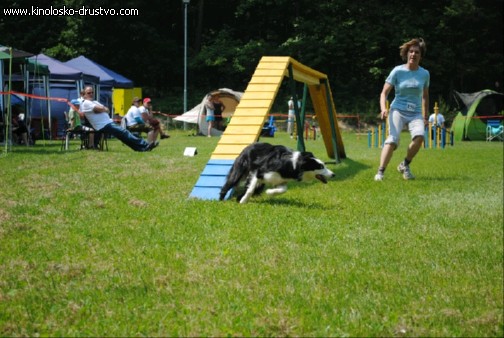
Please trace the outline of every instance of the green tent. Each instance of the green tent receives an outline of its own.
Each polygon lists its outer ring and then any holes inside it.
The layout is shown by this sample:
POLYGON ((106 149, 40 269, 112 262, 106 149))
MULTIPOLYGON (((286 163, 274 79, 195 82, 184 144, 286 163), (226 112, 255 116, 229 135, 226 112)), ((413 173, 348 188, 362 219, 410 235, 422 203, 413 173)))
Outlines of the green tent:
MULTIPOLYGON (((30 73, 38 77, 48 77, 50 73, 48 66, 27 58, 34 55, 30 53, 10 47, 0 45, 0 91, 6 89, 9 93, 12 89, 12 81, 13 75, 17 75, 18 82, 21 74, 24 84, 25 90, 28 93, 28 87, 29 75, 30 73), (23 70, 20 74, 12 74, 14 61, 16 65, 21 65, 23 70)), ((0 112, 6 111, 5 122, 3 128, 4 139, 0 141, 5 143, 5 154, 10 150, 11 144, 9 141, 11 134, 11 103, 12 95, 0 95, 0 112)), ((25 109, 27 113, 26 117, 29 121, 29 109, 25 109)), ((25 100, 25 105, 29 105, 28 100, 25 100)), ((46 89, 46 95, 48 95, 48 89, 46 89)))
POLYGON ((10 54, 7 53, 0 50, 0 59, 9 59, 11 58, 10 54))
MULTIPOLYGON (((7 90, 10 91, 11 89, 11 83, 12 61, 12 50, 10 49, 6 51, 0 50, 0 93, 4 88, 4 81, 3 77, 4 67, 3 60, 8 60, 8 67, 9 73, 8 82, 8 86, 7 90)), ((5 149, 3 154, 7 154, 10 148, 9 138, 12 132, 11 121, 11 106, 10 108, 11 99, 10 95, 7 95, 7 106, 5 118, 4 123, 4 138, 3 140, 5 149)), ((2 95, 0 95, 0 114, 3 114, 4 110, 4 104, 2 95)))
POLYGON ((453 122, 452 129, 454 133, 455 140, 459 141, 466 140, 486 140, 486 122, 488 119, 503 118, 503 104, 504 94, 489 90, 483 90, 475 93, 464 93, 454 92, 454 96, 460 109, 453 122))

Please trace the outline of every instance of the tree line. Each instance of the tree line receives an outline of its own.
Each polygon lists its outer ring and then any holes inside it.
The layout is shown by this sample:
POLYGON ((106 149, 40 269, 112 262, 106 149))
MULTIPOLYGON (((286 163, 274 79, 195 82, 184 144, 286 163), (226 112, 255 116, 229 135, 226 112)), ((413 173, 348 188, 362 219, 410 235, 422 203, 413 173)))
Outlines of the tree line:
MULTIPOLYGON (((194 104, 200 101, 202 93, 221 87, 244 90, 261 56, 290 56, 312 68, 328 75, 338 111, 345 113, 359 113, 378 112, 378 97, 385 78, 394 66, 401 63, 398 46, 414 37, 423 37, 427 43, 427 54, 421 64, 431 72, 431 101, 452 102, 452 91, 472 92, 484 89, 497 89, 496 83, 502 84, 503 62, 503 1, 499 0, 368 0, 364 1, 346 0, 191 0, 187 8, 189 102, 194 104)), ((104 0, 97 2, 81 0, 38 0, 35 6, 39 8, 75 8, 136 9, 139 15, 127 16, 94 15, 54 16, 0 16, 0 43, 37 54, 42 52, 63 61, 73 58, 81 54, 133 80, 150 96, 170 98, 168 111, 182 112, 184 32, 184 3, 180 0, 104 0)), ((32 8, 34 2, 26 0, 3 0, 1 8, 32 8)))

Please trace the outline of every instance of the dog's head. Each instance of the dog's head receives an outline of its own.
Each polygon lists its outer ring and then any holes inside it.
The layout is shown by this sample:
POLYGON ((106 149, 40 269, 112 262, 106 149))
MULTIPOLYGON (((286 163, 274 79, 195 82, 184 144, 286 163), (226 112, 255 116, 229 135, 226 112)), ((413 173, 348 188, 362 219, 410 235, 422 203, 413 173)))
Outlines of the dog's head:
POLYGON ((326 185, 327 179, 335 176, 335 174, 325 166, 324 162, 317 158, 310 152, 303 152, 300 157, 302 173, 301 181, 307 181, 315 179, 319 180, 326 185))

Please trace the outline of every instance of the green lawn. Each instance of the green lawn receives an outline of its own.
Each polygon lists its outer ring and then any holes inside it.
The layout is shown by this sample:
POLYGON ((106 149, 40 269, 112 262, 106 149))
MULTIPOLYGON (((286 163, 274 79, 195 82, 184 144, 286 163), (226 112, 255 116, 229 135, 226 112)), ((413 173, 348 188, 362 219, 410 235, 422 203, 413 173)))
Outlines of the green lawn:
MULTIPOLYGON (((367 147, 367 136, 345 133, 343 137, 348 157, 340 164, 328 164, 337 176, 326 185, 318 183, 290 183, 288 193, 276 197, 256 196, 247 204, 187 199, 219 139, 188 136, 189 132, 171 131, 172 138, 161 141, 160 147, 149 153, 136 153, 115 140, 109 141, 109 152, 79 151, 75 142, 69 152, 60 152, 60 142, 39 142, 32 148, 16 147, 0 160, 0 336, 402 336, 503 336, 503 143, 466 142, 444 149, 422 149, 410 167, 418 179, 405 182, 395 168, 404 156, 408 134, 404 134, 400 149, 396 152, 383 182, 373 182, 381 149, 367 147), (198 147, 196 157, 183 157, 184 147, 198 147)), ((307 149, 329 162, 322 139, 306 142, 307 149)), ((295 141, 279 131, 274 138, 261 140, 296 147, 295 141)))

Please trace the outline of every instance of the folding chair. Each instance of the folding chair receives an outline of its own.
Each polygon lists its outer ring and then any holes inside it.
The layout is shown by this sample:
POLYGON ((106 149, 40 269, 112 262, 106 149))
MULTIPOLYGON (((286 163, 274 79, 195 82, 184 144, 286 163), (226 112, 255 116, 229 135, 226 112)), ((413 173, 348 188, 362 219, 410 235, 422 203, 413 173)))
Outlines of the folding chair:
POLYGON ((504 129, 502 124, 500 120, 495 120, 489 119, 488 121, 487 119, 486 136, 486 141, 491 141, 496 140, 503 141, 504 139, 504 129))
POLYGON ((274 136, 276 129, 275 125, 274 124, 274 116, 270 116, 269 121, 264 123, 263 126, 260 136, 265 137, 274 137, 274 136))
POLYGON ((96 134, 98 134, 98 141, 97 146, 98 144, 98 149, 102 151, 108 151, 108 139, 109 135, 102 132, 100 132, 96 133, 94 130, 93 133, 95 133, 95 143, 97 140, 96 134))
POLYGON ((131 133, 137 137, 141 138, 142 131, 148 133, 148 130, 143 129, 139 128, 139 129, 133 127, 133 128, 129 126, 128 125, 126 116, 122 117, 120 125, 122 128, 126 129, 131 132, 131 133))
POLYGON ((120 125, 121 127, 125 129, 127 129, 127 120, 126 116, 124 116, 121 118, 120 125))
POLYGON ((68 150, 69 148, 70 139, 74 136, 79 136, 81 142, 80 147, 80 149, 86 149, 88 146, 89 139, 89 135, 90 133, 94 133, 94 131, 88 131, 80 130, 68 129, 66 130, 65 131, 65 136, 63 140, 62 141, 61 150, 68 150))

